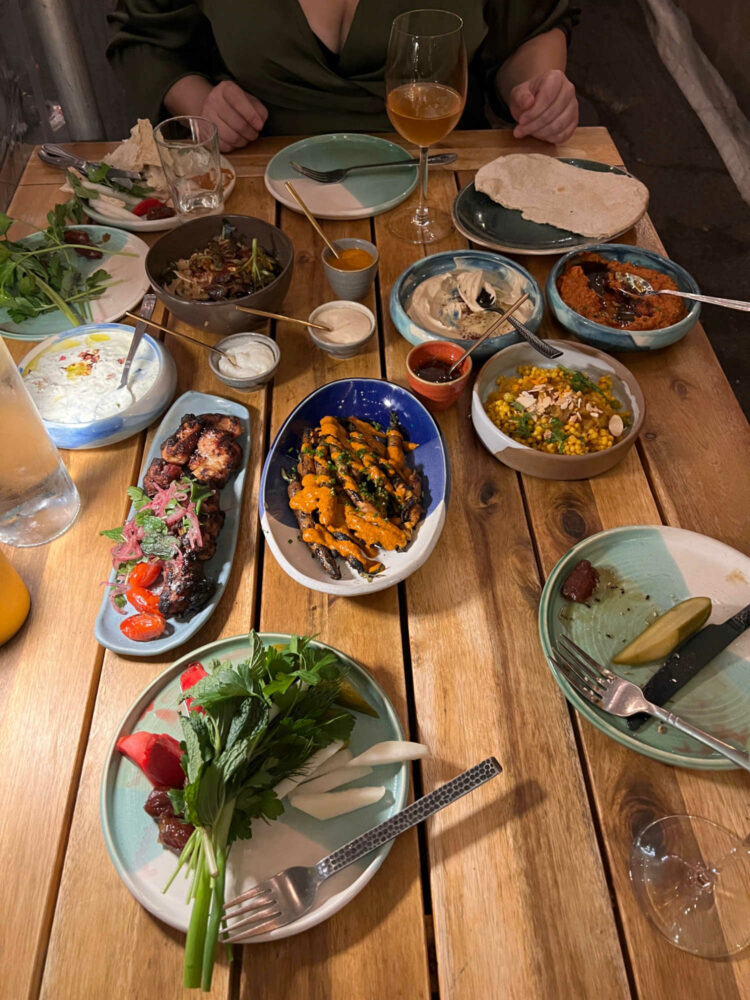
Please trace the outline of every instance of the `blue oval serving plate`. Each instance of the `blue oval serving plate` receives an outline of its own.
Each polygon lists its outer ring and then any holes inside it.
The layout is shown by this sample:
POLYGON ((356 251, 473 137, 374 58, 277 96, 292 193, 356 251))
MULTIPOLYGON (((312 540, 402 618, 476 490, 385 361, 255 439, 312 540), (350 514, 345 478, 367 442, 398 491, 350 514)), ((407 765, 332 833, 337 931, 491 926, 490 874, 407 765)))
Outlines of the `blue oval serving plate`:
MULTIPOLYGON (((169 667, 140 694, 121 722, 108 750, 100 791, 100 816, 106 847, 120 879, 138 902, 157 918, 179 931, 187 931, 191 909, 185 898, 187 881, 179 874, 166 893, 162 891, 175 869, 177 857, 157 843, 158 826, 142 807, 152 786, 142 772, 116 750, 117 739, 136 731, 167 733, 178 739, 182 738, 177 709, 181 695, 179 677, 191 661, 229 660, 237 662, 248 655, 247 636, 225 638, 189 652, 169 667)), ((227 868, 227 899, 237 895, 289 865, 312 865, 331 852, 403 809, 409 789, 409 764, 403 763, 375 767, 370 775, 352 782, 352 787, 377 784, 386 786, 386 795, 377 803, 323 823, 293 808, 285 799, 285 813, 273 823, 256 822, 251 841, 236 841, 230 853, 227 868)), ((287 937, 315 926, 338 911, 364 888, 380 867, 390 848, 390 842, 327 881, 317 896, 314 908, 298 920, 273 932, 248 938, 250 944, 287 937)), ((380 685, 359 663, 334 648, 316 641, 313 645, 332 650, 347 668, 347 681, 378 713, 377 719, 357 712, 349 746, 355 755, 381 741, 405 739, 398 716, 380 685)), ((260 633, 265 644, 287 643, 291 637, 286 634, 260 633)))
MULTIPOLYGON (((687 311, 685 316, 676 323, 662 329, 638 331, 619 330, 587 319, 564 302, 559 293, 556 282, 569 261, 575 261, 581 252, 577 250, 564 255, 552 268, 546 284, 547 301, 557 320, 580 340, 590 345, 609 351, 648 351, 663 348, 683 338, 699 319, 701 306, 699 302, 684 300, 687 311)), ((625 244, 602 244, 586 247, 586 253, 595 253, 605 258, 635 265, 662 272, 673 279, 678 289, 686 292, 699 293, 699 286, 686 270, 668 258, 649 250, 625 244)))
MULTIPOLYGON (((471 249, 442 252, 420 259, 403 271, 392 287, 389 304, 392 321, 404 339, 415 346, 433 340, 447 340, 465 349, 472 343, 464 338, 452 337, 432 331, 420 326, 411 319, 406 310, 410 299, 416 287, 429 278, 460 267, 475 268, 490 272, 500 283, 507 282, 510 275, 520 276, 523 282, 522 291, 528 292, 533 308, 530 316, 523 321, 533 333, 539 328, 544 312, 544 300, 540 286, 529 272, 518 263, 500 255, 480 250, 471 249)), ((509 332, 490 337, 473 351, 474 364, 479 365, 500 350, 523 339, 516 332, 509 332)))
MULTIPOLYGON (((206 577, 216 581, 215 591, 207 605, 189 620, 184 622, 168 619, 171 631, 154 640, 137 642, 129 639, 120 631, 120 624, 125 618, 113 608, 106 588, 96 620, 94 630, 97 641, 118 654, 141 657, 157 656, 182 644, 194 635, 212 615, 221 599, 230 575, 238 535, 242 497, 250 448, 250 416, 246 407, 233 401, 211 394, 189 391, 178 398, 164 417, 143 463, 140 483, 152 460, 159 457, 162 442, 177 429, 184 414, 222 413, 239 417, 244 430, 237 440, 243 451, 242 465, 232 475, 228 483, 220 493, 220 504, 226 515, 214 556, 204 564, 206 577)), ((102 560, 106 549, 105 539, 102 539, 102 560)), ((135 510, 131 507, 126 519, 133 517, 135 510)), ((109 582, 114 582, 114 569, 109 576, 109 582)))
POLYGON ((438 426, 426 408, 405 388, 383 380, 355 378, 331 382, 312 392, 291 413, 276 436, 263 468, 260 490, 259 509, 262 529, 268 545, 281 568, 297 582, 315 591, 342 596, 362 596, 386 589, 405 579, 425 563, 435 546, 444 525, 449 493, 449 470, 446 449, 438 426), (329 415, 341 418, 353 416, 388 426, 391 413, 395 413, 408 439, 418 445, 409 457, 422 475, 425 513, 407 549, 402 552, 380 552, 378 557, 386 569, 370 579, 361 576, 340 559, 341 580, 334 580, 327 576, 300 536, 298 524, 288 502, 287 484, 281 473, 294 467, 304 430, 317 425, 322 417, 329 415))

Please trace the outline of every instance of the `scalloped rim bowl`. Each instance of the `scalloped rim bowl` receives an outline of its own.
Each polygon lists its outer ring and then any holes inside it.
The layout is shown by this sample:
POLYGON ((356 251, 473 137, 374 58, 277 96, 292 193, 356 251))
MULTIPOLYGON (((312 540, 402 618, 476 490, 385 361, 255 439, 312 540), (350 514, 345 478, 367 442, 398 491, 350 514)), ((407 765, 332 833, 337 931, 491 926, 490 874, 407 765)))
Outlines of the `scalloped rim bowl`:
POLYGON ((672 278, 679 289, 686 292, 699 293, 699 287, 691 275, 682 267, 663 255, 636 246, 606 243, 594 245, 572 251, 560 258, 553 267, 548 277, 545 290, 548 304, 557 320, 580 340, 589 345, 611 351, 646 351, 660 349, 678 341, 684 337, 699 319, 701 308, 700 303, 684 300, 688 310, 686 316, 676 323, 655 331, 622 331, 587 319, 564 302, 560 296, 557 286, 557 280, 567 263, 584 253, 596 253, 605 258, 628 262, 665 273, 672 278))
POLYGON ((601 474, 620 462, 637 440, 645 415, 645 401, 639 385, 630 371, 614 358, 594 348, 565 341, 551 341, 547 343, 563 350, 563 357, 550 361, 543 358, 527 343, 511 345, 488 360, 478 374, 472 394, 471 416, 474 427, 484 446, 502 463, 518 471, 535 477, 560 481, 585 479, 601 474), (498 376, 514 374, 519 366, 530 364, 551 369, 559 365, 583 371, 592 377, 613 376, 613 393, 633 416, 633 422, 620 441, 606 450, 580 455, 565 455, 542 452, 520 443, 504 433, 491 421, 484 408, 484 401, 495 388, 498 376))
MULTIPOLYGON (((389 304, 392 321, 403 338, 415 346, 433 340, 443 340, 459 345, 465 350, 471 344, 470 340, 436 333, 419 326, 408 315, 405 308, 406 302, 416 287, 429 277, 451 270, 461 264, 470 265, 494 272, 502 281, 509 270, 519 273, 525 280, 524 290, 529 293, 533 306, 533 312, 524 324, 535 333, 541 322, 545 306, 541 288, 531 274, 517 262, 501 255, 484 250, 472 250, 443 251, 416 261, 402 272, 392 287, 389 304)), ((491 337, 475 350, 473 356, 477 363, 486 359, 506 347, 523 340, 516 332, 491 337)))
MULTIPOLYGON (((102 447, 131 437, 151 424, 164 412, 174 396, 177 383, 177 374, 174 360, 165 345, 148 334, 144 334, 141 344, 147 344, 160 361, 160 368, 156 380, 146 394, 132 406, 121 413, 93 421, 78 423, 66 423, 44 420, 45 426, 53 442, 58 448, 78 450, 102 447)), ((23 372, 30 363, 56 343, 76 337, 109 330, 122 331, 132 335, 134 328, 130 325, 115 323, 92 323, 49 336, 27 353, 19 363, 19 372, 23 372)))

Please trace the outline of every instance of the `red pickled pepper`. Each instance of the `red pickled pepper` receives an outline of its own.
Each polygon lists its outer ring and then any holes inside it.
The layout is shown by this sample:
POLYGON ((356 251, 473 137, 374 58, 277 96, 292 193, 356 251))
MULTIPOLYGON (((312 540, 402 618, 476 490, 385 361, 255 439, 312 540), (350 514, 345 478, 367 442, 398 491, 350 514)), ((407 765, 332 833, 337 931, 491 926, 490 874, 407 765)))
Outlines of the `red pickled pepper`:
MULTIPOLYGON (((196 661, 190 663, 180 678, 181 691, 186 691, 208 675, 200 662, 196 661)), ((185 704, 188 710, 196 711, 205 714, 203 709, 199 706, 192 710, 192 704, 193 700, 190 696, 185 699, 185 704)))
POLYGON ((153 785, 171 788, 183 788, 185 780, 185 775, 180 764, 182 753, 179 742, 168 734, 157 734, 140 731, 123 737, 117 741, 116 749, 138 766, 153 785))

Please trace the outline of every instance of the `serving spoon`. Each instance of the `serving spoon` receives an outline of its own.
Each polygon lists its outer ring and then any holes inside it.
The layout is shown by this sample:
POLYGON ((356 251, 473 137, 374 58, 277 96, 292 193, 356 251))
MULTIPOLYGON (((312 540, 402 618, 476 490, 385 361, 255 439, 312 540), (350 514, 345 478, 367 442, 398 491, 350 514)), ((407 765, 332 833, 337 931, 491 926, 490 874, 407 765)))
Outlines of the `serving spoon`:
MULTIPOLYGON (((521 336, 537 351, 545 357, 552 359, 561 357, 563 352, 553 347, 538 337, 521 322, 511 314, 517 306, 528 297, 528 292, 514 307, 503 315, 503 319, 507 319, 515 331, 521 336)), ((486 311, 502 314, 503 310, 495 305, 496 299, 496 294, 483 285, 475 301, 479 306, 486 311)), ((495 329, 497 324, 490 328, 495 329)))
POLYGON ((529 298, 529 293, 524 293, 504 311, 498 308, 490 311, 494 311, 500 314, 499 318, 493 323, 488 328, 450 367, 447 373, 448 377, 452 376, 454 372, 473 352, 478 347, 507 319, 529 298))
POLYGON ((236 356, 214 346, 203 342, 193 337, 127 311, 125 311, 124 315, 150 326, 154 327, 165 333, 184 339, 204 349, 218 354, 228 360, 233 367, 239 367, 236 358, 236 356))
POLYGON ((627 272, 617 271, 613 274, 619 291, 635 297, 646 295, 669 295, 741 311, 750 312, 750 302, 709 296, 669 289, 656 290, 647 280, 640 276, 627 272))

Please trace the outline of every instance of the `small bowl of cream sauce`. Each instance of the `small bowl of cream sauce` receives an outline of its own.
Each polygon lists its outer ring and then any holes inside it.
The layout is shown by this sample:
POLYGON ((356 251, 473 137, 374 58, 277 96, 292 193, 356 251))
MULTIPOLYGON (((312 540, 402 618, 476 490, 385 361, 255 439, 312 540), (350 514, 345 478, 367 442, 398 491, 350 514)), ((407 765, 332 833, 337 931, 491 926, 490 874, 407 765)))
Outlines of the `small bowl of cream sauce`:
POLYGON ((148 426, 164 411, 174 395, 176 384, 175 363, 164 345, 147 334, 143 337, 134 356, 126 386, 119 388, 124 364, 135 332, 131 325, 114 324, 89 324, 46 338, 23 358, 19 365, 24 384, 36 406, 54 443, 61 449, 82 449, 100 447, 132 436, 148 426))
POLYGON ((330 330, 321 330, 308 326, 308 331, 314 344, 336 358, 348 358, 358 354, 373 335, 376 327, 375 317, 371 310, 359 302, 346 300, 335 300, 320 305, 310 314, 308 322, 330 327, 330 330))
POLYGON ((248 332, 239 332, 223 338, 215 346, 226 354, 231 355, 232 361, 213 350, 209 355, 209 364, 214 374, 229 387, 247 391, 257 389, 271 379, 277 370, 281 356, 280 349, 273 339, 263 334, 248 332))

